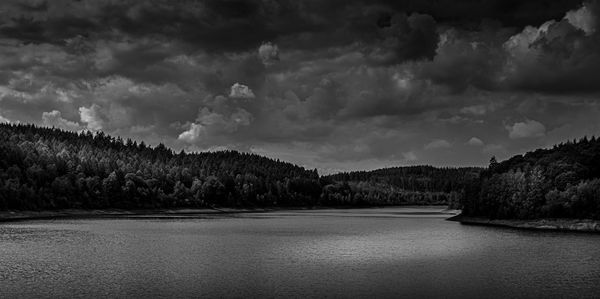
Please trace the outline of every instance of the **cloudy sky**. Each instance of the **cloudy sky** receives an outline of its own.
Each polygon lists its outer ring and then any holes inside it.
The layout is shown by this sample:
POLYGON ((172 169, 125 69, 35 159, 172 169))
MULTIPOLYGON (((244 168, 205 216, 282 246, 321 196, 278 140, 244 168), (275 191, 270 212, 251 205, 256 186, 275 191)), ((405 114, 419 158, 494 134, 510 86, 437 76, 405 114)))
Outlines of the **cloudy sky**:
POLYGON ((2 1, 0 5, 0 121, 32 123, 72 130, 98 130, 155 144, 162 142, 176 150, 195 151, 229 149, 247 151, 289 161, 327 173, 339 170, 366 169, 401 165, 430 164, 439 166, 486 165, 493 154, 501 160, 517 153, 600 132, 600 23, 600 2, 563 1, 469 0, 369 1, 365 0, 159 1, 96 0, 2 1))

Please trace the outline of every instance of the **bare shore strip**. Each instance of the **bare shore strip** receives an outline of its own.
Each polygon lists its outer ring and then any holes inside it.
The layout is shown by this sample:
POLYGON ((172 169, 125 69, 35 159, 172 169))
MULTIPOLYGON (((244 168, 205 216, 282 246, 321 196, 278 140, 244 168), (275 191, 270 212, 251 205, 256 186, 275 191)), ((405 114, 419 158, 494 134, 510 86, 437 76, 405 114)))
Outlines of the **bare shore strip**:
POLYGON ((461 224, 491 226, 512 228, 519 229, 535 230, 556 231, 575 232, 600 233, 600 221, 589 219, 545 219, 523 220, 491 219, 476 217, 470 217, 459 214, 446 220, 460 222, 461 224))
POLYGON ((134 210, 120 209, 97 209, 93 210, 75 209, 52 210, 38 211, 0 211, 0 223, 33 220, 74 219, 112 218, 157 219, 182 218, 195 218, 232 216, 236 214, 275 212, 290 211, 288 212, 310 211, 343 210, 350 211, 354 209, 359 209, 363 210, 367 209, 390 208, 431 208, 433 211, 412 211, 405 213, 412 215, 425 215, 436 214, 449 216, 458 214, 460 210, 451 210, 447 209, 443 206, 409 206, 394 206, 380 207, 376 206, 368 207, 342 206, 329 207, 325 206, 297 207, 279 207, 257 208, 227 208, 223 207, 179 209, 138 209, 134 210))
POLYGON ((190 217, 215 216, 226 214, 242 213, 265 212, 270 209, 243 209, 221 208, 206 208, 204 209, 150 209, 140 210, 108 209, 88 210, 76 209, 53 210, 41 211, 0 211, 0 222, 10 222, 32 220, 69 219, 94 218, 180 218, 190 217))

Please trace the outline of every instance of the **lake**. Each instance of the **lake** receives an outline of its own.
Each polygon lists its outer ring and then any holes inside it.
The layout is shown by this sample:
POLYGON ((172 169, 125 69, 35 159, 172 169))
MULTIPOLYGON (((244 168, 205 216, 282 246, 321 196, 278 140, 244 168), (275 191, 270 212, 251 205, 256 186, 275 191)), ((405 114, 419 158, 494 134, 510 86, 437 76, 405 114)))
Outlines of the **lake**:
POLYGON ((437 214, 441 208, 383 208, 373 209, 286 211, 194 217, 166 217, 162 218, 47 220, 17 222, 0 224, 0 298, 25 297, 48 298, 125 297, 205 297, 351 297, 364 298, 387 297, 512 298, 576 298, 597 297, 600 293, 600 235, 557 232, 540 232, 465 225, 443 220, 450 215, 437 214))

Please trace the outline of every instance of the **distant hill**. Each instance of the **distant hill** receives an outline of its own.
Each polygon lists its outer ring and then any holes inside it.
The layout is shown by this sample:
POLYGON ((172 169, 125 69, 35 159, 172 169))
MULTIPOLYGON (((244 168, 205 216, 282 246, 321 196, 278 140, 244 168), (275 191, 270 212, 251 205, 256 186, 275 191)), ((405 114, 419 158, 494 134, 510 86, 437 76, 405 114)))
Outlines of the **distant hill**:
POLYGON ((371 197, 375 196, 381 198, 404 198, 407 203, 412 204, 448 204, 452 207, 458 207, 464 199, 466 189, 469 185, 474 184, 483 168, 472 167, 454 168, 438 168, 430 166, 409 166, 407 167, 399 167, 387 168, 370 171, 360 171, 340 173, 323 177, 336 183, 338 187, 346 185, 362 196, 371 197))
POLYGON ((385 169, 371 172, 345 173, 321 178, 316 171, 252 154, 227 151, 203 153, 176 153, 161 144, 153 147, 130 140, 112 137, 101 132, 94 134, 87 132, 77 133, 22 124, 0 124, 0 210, 40 210, 74 208, 85 209, 120 208, 124 209, 227 206, 232 207, 307 206, 370 206, 414 204, 444 204, 457 202, 464 194, 464 178, 478 169, 438 169, 429 166, 385 169))
POLYGON ((518 155, 499 163, 492 159, 489 168, 482 173, 479 183, 472 186, 468 191, 468 195, 463 203, 464 207, 463 213, 468 216, 483 216, 493 218, 517 218, 521 219, 557 217, 566 218, 587 218, 600 219, 600 139, 593 137, 571 141, 557 145, 550 149, 539 149, 522 155, 518 155))

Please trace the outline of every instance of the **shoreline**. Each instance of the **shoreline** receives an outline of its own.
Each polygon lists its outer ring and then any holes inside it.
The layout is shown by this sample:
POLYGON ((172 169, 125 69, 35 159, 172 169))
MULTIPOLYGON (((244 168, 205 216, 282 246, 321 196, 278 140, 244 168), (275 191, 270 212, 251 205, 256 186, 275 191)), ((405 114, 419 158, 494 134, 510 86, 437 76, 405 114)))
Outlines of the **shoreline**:
POLYGON ((416 207, 423 208, 427 207, 444 209, 445 213, 451 215, 456 213, 448 209, 444 206, 435 205, 429 206, 422 206, 408 205, 406 206, 373 206, 361 207, 343 206, 335 207, 326 206, 304 207, 278 207, 256 208, 230 208, 224 207, 202 208, 166 209, 91 209, 93 210, 79 209, 45 210, 41 211, 22 211, 16 210, 0 211, 0 223, 36 220, 75 219, 88 219, 133 218, 146 219, 177 218, 226 215, 246 213, 261 213, 281 211, 298 211, 325 210, 329 209, 336 210, 362 209, 381 208, 395 208, 402 207, 407 208, 416 207))
POLYGON ((600 233, 600 221, 589 219, 567 219, 563 218, 549 219, 533 219, 529 220, 507 219, 491 219, 480 217, 469 217, 461 214, 451 217, 445 220, 459 222, 465 225, 471 225, 488 226, 508 228, 524 230, 551 231, 571 232, 594 233, 600 233))
POLYGON ((72 219, 85 218, 117 218, 138 217, 161 216, 182 216, 205 215, 214 215, 232 213, 219 209, 213 209, 208 208, 204 209, 138 209, 134 210, 118 209, 94 209, 90 210, 82 209, 65 209, 61 210, 25 211, 16 210, 6 211, 0 211, 0 223, 5 222, 12 222, 32 220, 72 219))

